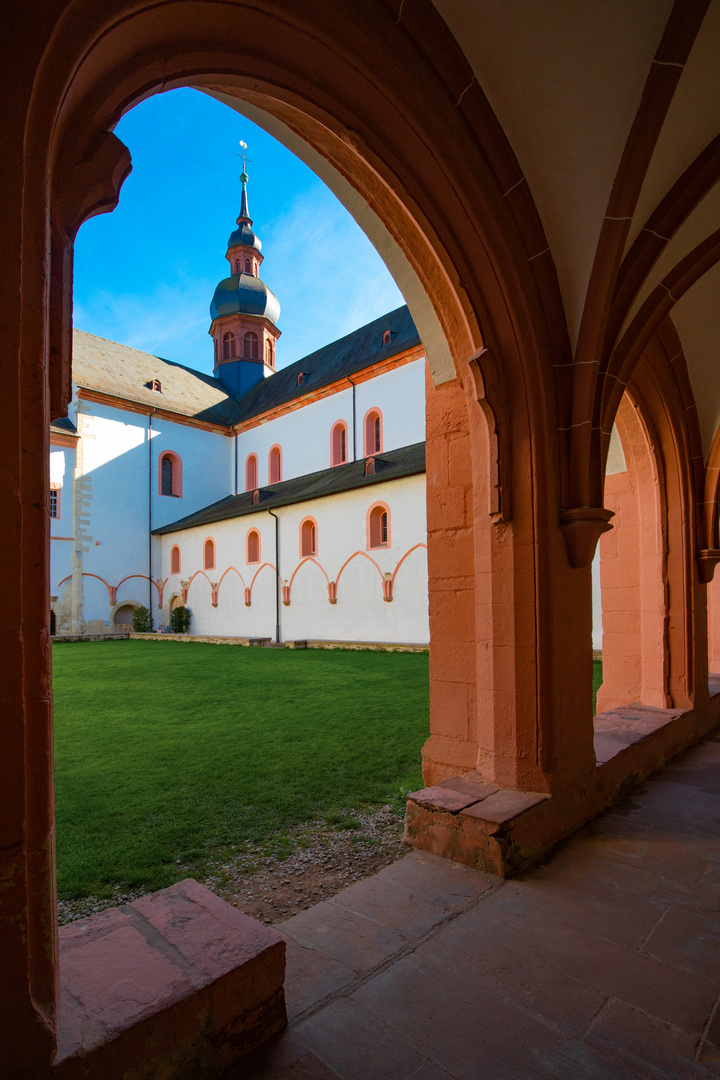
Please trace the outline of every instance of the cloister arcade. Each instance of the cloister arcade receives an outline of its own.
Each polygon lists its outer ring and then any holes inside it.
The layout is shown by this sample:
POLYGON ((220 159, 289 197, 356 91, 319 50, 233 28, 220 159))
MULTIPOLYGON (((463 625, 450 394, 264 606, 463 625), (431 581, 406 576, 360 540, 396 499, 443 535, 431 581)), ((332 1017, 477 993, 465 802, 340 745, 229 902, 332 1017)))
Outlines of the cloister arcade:
MULTIPOLYGON (((3 238, 0 335, 6 375, 1 492, 3 521, 3 662, 1 902, 3 1060, 9 1077, 77 1075, 55 1066, 59 993, 54 875, 51 664, 48 613, 48 436, 50 419, 64 414, 70 394, 73 239, 83 220, 114 208, 132 162, 112 129, 123 113, 147 95, 188 84, 213 94, 265 126, 314 168, 365 229, 403 289, 429 360, 427 459, 431 645, 431 736, 422 753, 427 787, 468 774, 500 791, 513 810, 498 826, 478 812, 463 827, 427 795, 408 809, 408 834, 418 846, 505 874, 530 863, 720 719, 712 668, 720 673, 720 586, 712 578, 719 557, 720 379, 716 357, 720 326, 720 124, 719 5, 698 0, 616 0, 590 5, 394 0, 255 0, 60 0, 31 4, 22 20, 3 14, 3 170, 0 179, 0 234, 3 238), (591 563, 599 541, 603 566, 604 674, 595 724, 592 710, 591 563)), ((132 1051, 141 1063, 154 1053, 145 1043, 132 1051)))

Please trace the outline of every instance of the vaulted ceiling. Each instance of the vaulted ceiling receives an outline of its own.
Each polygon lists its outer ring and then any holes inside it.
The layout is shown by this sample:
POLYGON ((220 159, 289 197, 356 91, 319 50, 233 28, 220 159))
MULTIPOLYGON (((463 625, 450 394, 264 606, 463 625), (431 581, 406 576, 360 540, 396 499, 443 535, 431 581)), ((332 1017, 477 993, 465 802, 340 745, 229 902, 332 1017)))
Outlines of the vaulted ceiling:
POLYGON ((597 361, 583 337, 583 326, 597 307, 608 307, 601 366, 613 371, 612 355, 628 351, 630 341, 667 314, 673 321, 683 347, 697 404, 705 454, 720 422, 720 189, 716 186, 720 170, 720 0, 602 0, 595 2, 520 0, 433 0, 467 58, 514 151, 540 217, 557 272, 571 342, 577 360, 597 361))

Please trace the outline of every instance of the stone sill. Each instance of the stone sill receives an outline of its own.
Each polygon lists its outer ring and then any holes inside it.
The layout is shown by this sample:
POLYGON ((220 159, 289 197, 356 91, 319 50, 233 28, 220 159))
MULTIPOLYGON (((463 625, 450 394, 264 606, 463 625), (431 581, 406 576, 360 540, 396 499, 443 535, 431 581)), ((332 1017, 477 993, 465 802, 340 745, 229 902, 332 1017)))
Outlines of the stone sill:
POLYGON ((514 829, 549 801, 549 795, 505 789, 483 782, 475 771, 451 778, 429 788, 408 794, 404 837, 407 842, 430 852, 503 877, 509 876, 520 868, 518 861, 519 849, 513 838, 514 829))
POLYGON ((217 1077, 287 1025, 284 997, 285 944, 280 935, 230 906, 191 878, 169 888, 143 897, 130 904, 59 928, 61 997, 57 1054, 52 1080, 113 1080, 130 1075, 217 1077))
POLYGON ((601 767, 620 754, 651 736, 670 723, 680 718, 688 710, 676 710, 633 704, 598 714, 594 717, 594 747, 597 767, 601 767))

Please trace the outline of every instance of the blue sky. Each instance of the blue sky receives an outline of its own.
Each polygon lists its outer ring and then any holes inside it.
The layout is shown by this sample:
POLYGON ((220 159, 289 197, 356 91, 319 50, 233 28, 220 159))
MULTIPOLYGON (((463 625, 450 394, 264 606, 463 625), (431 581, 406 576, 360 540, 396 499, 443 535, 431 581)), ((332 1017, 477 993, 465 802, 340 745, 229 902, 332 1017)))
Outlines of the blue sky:
POLYGON ((134 164, 115 212, 91 219, 80 229, 75 246, 74 324, 81 329, 210 373, 213 367, 208 308, 216 283, 227 275, 226 243, 240 209, 239 139, 248 143, 249 207, 265 256, 260 275, 281 302, 277 364, 282 367, 403 303, 403 299, 375 249, 335 197, 307 167, 267 133, 222 104, 195 90, 184 89, 153 96, 124 116, 114 131, 130 150, 134 164))

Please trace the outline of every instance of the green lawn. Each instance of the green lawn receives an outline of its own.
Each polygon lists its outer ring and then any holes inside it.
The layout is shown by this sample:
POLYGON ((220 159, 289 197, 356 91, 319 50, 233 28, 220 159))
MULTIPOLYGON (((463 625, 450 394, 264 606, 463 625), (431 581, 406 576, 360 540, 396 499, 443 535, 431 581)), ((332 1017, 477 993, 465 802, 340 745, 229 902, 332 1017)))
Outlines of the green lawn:
POLYGON ((596 700, 597 692, 602 682, 602 660, 593 660, 593 714, 596 710, 596 700))
POLYGON ((394 801, 400 807, 402 792, 421 786, 420 750, 428 734, 428 654, 272 650, 219 645, 118 641, 94 643, 63 643, 53 646, 58 884, 62 899, 105 891, 109 885, 164 887, 182 875, 175 861, 200 871, 205 860, 224 846, 270 841, 282 852, 291 827, 314 817, 340 821, 343 810, 394 801))

